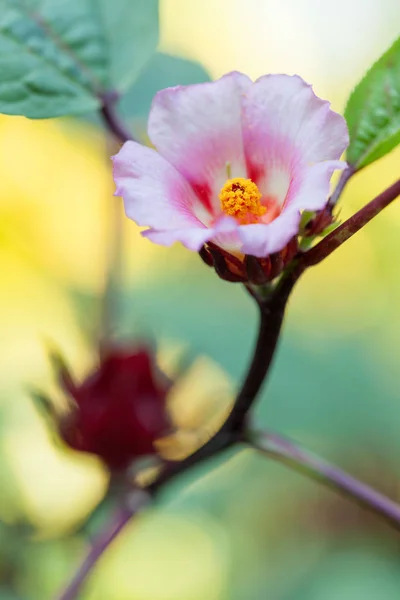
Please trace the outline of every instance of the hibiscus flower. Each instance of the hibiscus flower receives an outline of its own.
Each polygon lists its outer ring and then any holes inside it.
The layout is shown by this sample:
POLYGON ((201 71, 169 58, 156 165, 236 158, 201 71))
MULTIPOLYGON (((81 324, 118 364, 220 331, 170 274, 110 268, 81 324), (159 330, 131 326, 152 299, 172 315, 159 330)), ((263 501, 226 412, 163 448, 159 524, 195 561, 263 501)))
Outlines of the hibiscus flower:
POLYGON ((336 169, 343 169, 347 164, 339 160, 348 143, 348 131, 344 118, 330 109, 330 104, 316 96, 311 87, 298 76, 266 75, 253 82, 244 74, 232 72, 213 82, 164 89, 155 95, 149 116, 148 134, 154 149, 132 141, 127 142, 113 159, 117 195, 122 196, 127 216, 139 225, 149 227, 141 233, 155 243, 168 246, 178 241, 191 251, 198 251, 208 244, 240 258, 247 255, 263 258, 280 251, 298 234, 302 211, 322 211, 328 200, 331 176, 336 169))

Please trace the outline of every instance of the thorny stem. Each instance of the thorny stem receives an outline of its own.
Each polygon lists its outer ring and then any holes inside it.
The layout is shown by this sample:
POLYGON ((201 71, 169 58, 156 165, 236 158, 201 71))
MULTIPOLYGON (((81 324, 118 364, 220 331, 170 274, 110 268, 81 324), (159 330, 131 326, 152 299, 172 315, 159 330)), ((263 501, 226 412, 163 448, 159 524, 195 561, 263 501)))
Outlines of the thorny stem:
POLYGON ((365 508, 382 516, 398 529, 400 529, 400 505, 335 466, 304 449, 296 443, 282 435, 270 432, 249 432, 246 440, 256 449, 265 453, 297 470, 350 497, 365 508))

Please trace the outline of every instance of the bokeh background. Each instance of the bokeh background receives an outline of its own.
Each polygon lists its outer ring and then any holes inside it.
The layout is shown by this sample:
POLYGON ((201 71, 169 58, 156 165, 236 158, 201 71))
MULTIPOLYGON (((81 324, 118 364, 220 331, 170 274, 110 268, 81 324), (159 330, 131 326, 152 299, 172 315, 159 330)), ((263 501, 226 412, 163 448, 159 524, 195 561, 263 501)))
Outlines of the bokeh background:
MULTIPOLYGON (((108 507, 87 518, 105 494, 108 477, 95 460, 77 455, 56 444, 33 406, 28 389, 34 385, 51 392, 54 387, 46 353, 49 345, 58 347, 79 377, 93 364, 105 278, 119 205, 113 195, 109 156, 115 148, 95 121, 66 119, 34 122, 22 118, 0 116, 0 354, 0 600, 48 600, 73 572, 108 507)), ((329 490, 243 448, 195 470, 166 489, 157 506, 128 527, 103 558, 81 597, 99 600, 339 600, 399 599, 400 595, 400 536, 387 525, 329 490)), ((400 206, 397 202, 317 268, 306 274, 292 296, 280 350, 270 379, 256 410, 257 424, 287 433, 400 501, 400 276, 400 206)), ((334 109, 341 111, 351 90, 368 67, 399 35, 400 7, 398 0, 217 0, 161 0, 160 5, 161 35, 159 54, 152 59, 121 107, 136 134, 144 138, 148 104, 157 89, 170 85, 203 81, 237 68, 254 77, 270 72, 298 73, 313 84, 317 94, 332 101, 334 109)), ((133 340, 146 337, 157 342, 160 361, 169 370, 182 358, 193 361, 181 390, 185 417, 192 428, 231 396, 247 364, 256 329, 256 310, 239 286, 222 282, 194 255, 181 248, 162 249, 141 238, 137 226, 123 220, 122 288, 116 301, 115 336, 133 340)), ((399 177, 400 151, 396 151, 354 177, 343 196, 341 217, 345 218, 399 177)))

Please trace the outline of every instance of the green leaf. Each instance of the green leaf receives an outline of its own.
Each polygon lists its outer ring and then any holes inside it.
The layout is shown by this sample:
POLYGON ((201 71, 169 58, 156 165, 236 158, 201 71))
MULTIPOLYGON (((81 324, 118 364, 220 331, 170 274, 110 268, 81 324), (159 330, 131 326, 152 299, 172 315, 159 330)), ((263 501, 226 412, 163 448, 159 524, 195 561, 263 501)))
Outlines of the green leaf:
POLYGON ((382 157, 400 143, 400 38, 398 38, 391 47, 372 67, 351 94, 345 112, 345 117, 347 121, 350 133, 350 143, 347 153, 347 159, 350 164, 359 169, 382 157))
POLYGON ((158 0, 0 0, 0 111, 9 114, 18 114, 33 118, 44 118, 88 112, 99 107, 101 94, 110 89, 122 92, 130 86, 155 50, 158 40, 158 0))
POLYGON ((144 66, 154 53, 158 43, 159 30, 158 17, 158 0, 91 0, 90 4, 98 8, 102 21, 108 45, 109 68, 112 85, 120 92, 126 91, 136 79, 144 66))
POLYGON ((306 210, 302 213, 299 227, 300 231, 303 231, 313 218, 315 217, 316 213, 315 211, 308 211, 306 210))

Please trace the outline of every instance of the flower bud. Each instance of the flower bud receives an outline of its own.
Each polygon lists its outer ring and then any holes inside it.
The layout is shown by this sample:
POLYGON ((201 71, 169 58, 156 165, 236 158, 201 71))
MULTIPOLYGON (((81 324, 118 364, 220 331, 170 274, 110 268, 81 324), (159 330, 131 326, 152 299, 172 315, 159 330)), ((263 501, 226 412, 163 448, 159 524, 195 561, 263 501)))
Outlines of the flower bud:
POLYGON ((64 365, 59 364, 58 374, 61 385, 72 401, 68 414, 60 419, 58 425, 61 437, 73 449, 94 454, 100 457, 109 468, 115 470, 125 469, 136 457, 155 453, 154 442, 171 430, 166 408, 166 397, 169 387, 167 380, 157 373, 152 357, 146 349, 141 348, 133 350, 113 349, 102 358, 98 368, 87 377, 81 384, 77 385, 64 365))

